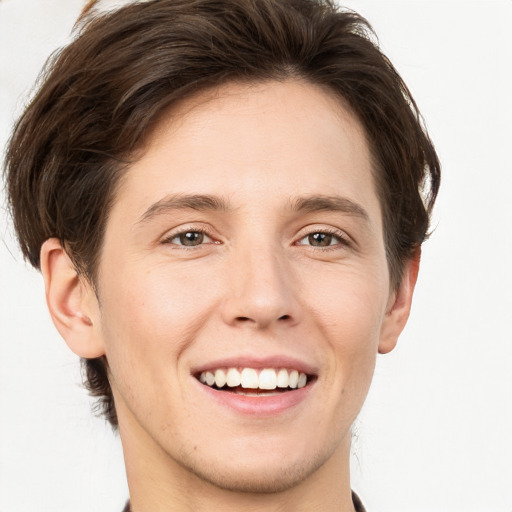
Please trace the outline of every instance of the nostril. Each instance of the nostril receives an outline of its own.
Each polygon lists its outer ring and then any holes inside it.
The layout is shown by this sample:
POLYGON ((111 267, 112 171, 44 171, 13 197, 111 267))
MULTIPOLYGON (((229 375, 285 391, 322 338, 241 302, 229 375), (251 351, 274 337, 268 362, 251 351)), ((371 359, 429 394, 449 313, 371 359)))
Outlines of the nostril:
MULTIPOLYGON (((255 318, 243 316, 237 316, 234 321, 239 324, 245 324, 252 323, 263 326, 264 325, 268 325, 272 322, 272 318, 266 319, 268 318, 261 318, 255 317, 255 318)), ((289 321, 293 316, 286 314, 281 316, 276 319, 278 321, 289 321)))

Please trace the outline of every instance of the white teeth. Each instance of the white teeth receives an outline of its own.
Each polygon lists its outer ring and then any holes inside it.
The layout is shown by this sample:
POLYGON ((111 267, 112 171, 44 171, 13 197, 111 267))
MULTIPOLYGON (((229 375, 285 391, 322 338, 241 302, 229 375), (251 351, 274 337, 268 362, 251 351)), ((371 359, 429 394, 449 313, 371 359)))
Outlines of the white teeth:
POLYGON ((243 368, 241 375, 241 387, 248 389, 257 389, 259 385, 258 373, 255 369, 249 368, 243 368))
POLYGON ((240 385, 241 383, 241 377, 240 373, 237 369, 233 368, 229 368, 227 372, 226 378, 226 382, 229 387, 236 387, 240 385))
MULTIPOLYGON (((294 370, 266 368, 261 370, 250 368, 244 368, 240 371, 236 368, 219 369, 202 372, 199 376, 200 382, 209 386, 215 386, 220 389, 226 386, 233 388, 240 386, 245 389, 250 389, 273 390, 277 388, 284 389, 289 388, 293 389, 305 387, 309 379, 305 373, 294 370)), ((270 392, 264 395, 269 396, 270 392)))
POLYGON ((211 372, 206 372, 205 378, 207 386, 212 386, 215 382, 215 377, 213 373, 211 372))
POLYGON ((218 388, 222 388, 226 383, 226 375, 223 369, 217 369, 215 372, 215 384, 218 388))
POLYGON ((289 378, 288 371, 285 369, 280 369, 277 375, 277 387, 281 388, 285 388, 289 387, 289 378))
POLYGON ((296 388, 297 388, 299 376, 299 374, 297 370, 292 370, 289 375, 289 387, 293 389, 296 388))
POLYGON ((263 369, 259 375, 259 389, 272 390, 277 387, 277 378, 276 373, 274 369, 263 369))

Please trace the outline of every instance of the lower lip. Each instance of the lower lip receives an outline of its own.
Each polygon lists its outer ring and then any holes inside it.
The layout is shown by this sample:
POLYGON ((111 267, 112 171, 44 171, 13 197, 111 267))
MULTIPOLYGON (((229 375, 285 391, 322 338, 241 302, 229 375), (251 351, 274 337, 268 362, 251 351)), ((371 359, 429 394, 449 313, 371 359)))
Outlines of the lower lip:
MULTIPOLYGON (((298 405, 306 399, 314 385, 315 380, 302 388, 284 392, 274 395, 270 395, 248 396, 227 391, 220 391, 203 384, 194 378, 196 382, 205 393, 212 399, 221 405, 232 409, 240 413, 259 416, 272 415, 278 414, 298 405)), ((257 390, 248 389, 249 393, 257 390)))

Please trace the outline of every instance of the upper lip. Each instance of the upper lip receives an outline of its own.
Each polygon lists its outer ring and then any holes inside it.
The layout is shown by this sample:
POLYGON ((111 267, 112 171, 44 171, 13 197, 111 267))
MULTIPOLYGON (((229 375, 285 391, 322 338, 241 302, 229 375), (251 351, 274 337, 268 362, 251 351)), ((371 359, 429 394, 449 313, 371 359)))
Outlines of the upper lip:
POLYGON ((273 368, 278 369, 282 368, 294 370, 294 369, 309 375, 317 375, 318 372, 314 365, 294 357, 283 355, 278 355, 263 357, 258 357, 243 355, 239 355, 206 362, 192 368, 191 372, 194 376, 202 372, 209 371, 221 368, 252 368, 256 369, 273 368))

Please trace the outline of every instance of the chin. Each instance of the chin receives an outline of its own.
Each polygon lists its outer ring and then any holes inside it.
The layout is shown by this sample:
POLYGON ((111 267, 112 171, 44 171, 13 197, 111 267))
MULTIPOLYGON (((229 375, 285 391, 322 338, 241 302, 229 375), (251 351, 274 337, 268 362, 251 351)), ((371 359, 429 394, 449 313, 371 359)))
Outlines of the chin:
POLYGON ((221 467, 217 465, 204 468, 189 468, 194 474, 202 480, 211 484, 218 488, 233 492, 266 494, 283 492, 296 486, 303 482, 321 466, 320 461, 308 461, 308 464, 296 464, 283 466, 269 470, 269 467, 261 468, 245 467, 241 466, 234 468, 221 467))
POLYGON ((201 455, 199 451, 195 452, 192 457, 185 457, 180 462, 183 467, 202 481, 221 489, 233 492, 266 494, 284 492, 300 484, 320 469, 332 455, 334 450, 325 450, 329 453, 318 453, 314 455, 308 454, 301 457, 296 452, 289 457, 274 457, 267 452, 265 457, 250 456, 242 457, 236 456, 221 463, 217 457, 213 460, 206 456, 201 455))

